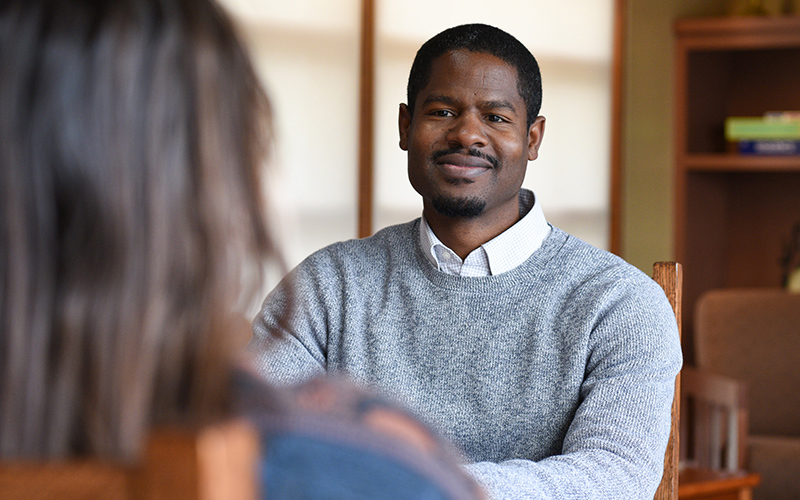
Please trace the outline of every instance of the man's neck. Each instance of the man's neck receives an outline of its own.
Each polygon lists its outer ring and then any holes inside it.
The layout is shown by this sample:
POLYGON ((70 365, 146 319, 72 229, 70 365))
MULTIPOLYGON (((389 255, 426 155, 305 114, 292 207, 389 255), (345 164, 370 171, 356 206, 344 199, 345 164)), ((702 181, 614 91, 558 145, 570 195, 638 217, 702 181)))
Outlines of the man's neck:
POLYGON ((512 211, 508 210, 492 218, 487 214, 472 218, 458 218, 443 216, 430 207, 425 206, 423 213, 431 229, 439 240, 454 252, 463 260, 473 251, 499 235, 519 221, 519 209, 512 211))

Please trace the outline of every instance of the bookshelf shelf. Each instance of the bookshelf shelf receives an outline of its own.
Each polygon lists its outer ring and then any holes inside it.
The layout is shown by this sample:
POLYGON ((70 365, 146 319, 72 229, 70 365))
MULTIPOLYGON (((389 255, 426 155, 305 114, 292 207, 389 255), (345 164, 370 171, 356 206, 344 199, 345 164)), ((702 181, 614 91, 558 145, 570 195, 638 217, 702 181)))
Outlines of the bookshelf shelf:
POLYGON ((800 172, 800 156, 749 156, 727 153, 707 153, 703 154, 694 154, 686 155, 682 162, 686 169, 691 172, 800 172))
POLYGON ((739 48, 749 50, 765 47, 772 48, 781 46, 796 47, 800 42, 800 15, 788 15, 786 16, 737 16, 713 18, 688 18, 678 20, 675 24, 675 32, 685 45, 689 45, 696 49, 707 48, 711 49, 730 50, 739 48))
POLYGON ((781 283, 780 257, 793 225, 800 220, 800 156, 758 156, 729 153, 724 134, 725 118, 732 116, 762 116, 766 111, 800 111, 800 16, 781 17, 741 17, 685 19, 675 22, 675 169, 674 224, 675 258, 685 266, 683 323, 684 331, 684 352, 689 363, 694 363, 692 326, 695 302, 708 289, 731 287, 780 287, 781 283))

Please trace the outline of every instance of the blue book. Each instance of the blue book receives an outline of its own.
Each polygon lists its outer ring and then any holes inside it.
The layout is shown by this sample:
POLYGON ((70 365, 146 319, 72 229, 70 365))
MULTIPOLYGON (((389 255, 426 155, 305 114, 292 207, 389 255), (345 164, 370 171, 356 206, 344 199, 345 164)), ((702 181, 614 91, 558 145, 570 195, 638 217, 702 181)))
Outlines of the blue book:
POLYGON ((800 155, 800 140, 742 140, 738 142, 738 153, 748 155, 800 155))

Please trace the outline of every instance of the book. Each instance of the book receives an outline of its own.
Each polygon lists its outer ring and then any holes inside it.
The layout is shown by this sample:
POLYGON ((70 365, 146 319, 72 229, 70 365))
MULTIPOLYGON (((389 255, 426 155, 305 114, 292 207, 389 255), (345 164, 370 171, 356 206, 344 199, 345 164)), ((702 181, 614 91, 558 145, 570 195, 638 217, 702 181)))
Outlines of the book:
POLYGON ((775 119, 789 119, 800 120, 800 111, 768 111, 764 113, 764 118, 775 119))
POLYGON ((725 122, 725 138, 729 141, 773 141, 800 140, 800 119, 794 117, 770 116, 761 117, 728 117, 725 122))
POLYGON ((800 140, 742 140, 737 142, 737 152, 744 155, 800 155, 800 140))

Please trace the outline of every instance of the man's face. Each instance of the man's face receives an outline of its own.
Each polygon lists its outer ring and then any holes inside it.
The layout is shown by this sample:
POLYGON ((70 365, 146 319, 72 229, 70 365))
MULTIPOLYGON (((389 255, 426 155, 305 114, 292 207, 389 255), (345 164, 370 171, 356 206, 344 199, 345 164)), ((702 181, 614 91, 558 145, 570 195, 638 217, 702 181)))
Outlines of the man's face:
POLYGON ((458 49, 434 59, 429 83, 418 93, 412 119, 407 107, 401 104, 399 117, 400 147, 408 152, 408 173, 411 184, 423 198, 426 216, 437 214, 452 217, 469 218, 484 217, 487 221, 518 216, 518 193, 524 178, 528 161, 536 159, 544 128, 544 117, 537 117, 529 129, 525 103, 518 91, 516 69, 493 55, 458 49))

